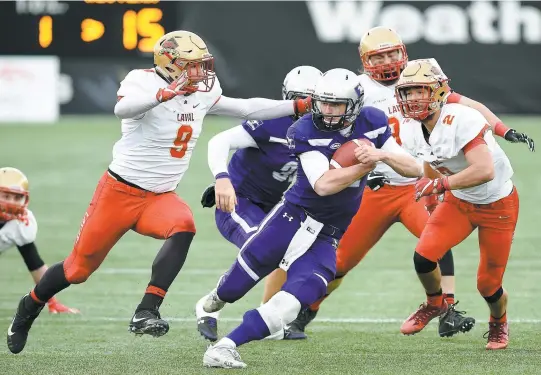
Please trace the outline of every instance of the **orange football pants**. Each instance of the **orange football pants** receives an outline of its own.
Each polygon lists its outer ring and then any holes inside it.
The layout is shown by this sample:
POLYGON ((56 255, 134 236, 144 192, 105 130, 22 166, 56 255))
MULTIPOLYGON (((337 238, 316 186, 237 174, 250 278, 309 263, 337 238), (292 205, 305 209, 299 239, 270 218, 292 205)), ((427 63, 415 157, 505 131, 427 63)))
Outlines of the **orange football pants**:
POLYGON ((195 226, 192 213, 188 205, 178 196, 173 192, 158 194, 131 187, 115 179, 106 172, 100 180, 84 217, 71 254, 64 260, 64 269, 67 280, 71 283, 82 283, 99 267, 111 249, 126 232, 131 229, 140 234, 159 239, 165 239, 178 232, 195 232, 195 226))
POLYGON ((415 203, 415 185, 395 186, 386 184, 376 192, 366 187, 364 191, 361 206, 341 240, 337 250, 337 277, 343 276, 356 266, 394 223, 400 222, 414 235, 419 238, 424 228, 429 216, 422 201, 415 203))
POLYGON ((444 202, 440 203, 430 217, 417 245, 416 252, 426 258, 434 262, 438 261, 445 253, 449 249, 460 243, 472 233, 478 227, 480 255, 477 278, 477 287, 482 297, 491 297, 501 286, 511 247, 513 237, 518 218, 519 206, 519 200, 516 188, 514 188, 510 195, 491 204, 477 205, 458 199, 449 192, 445 194, 444 202))

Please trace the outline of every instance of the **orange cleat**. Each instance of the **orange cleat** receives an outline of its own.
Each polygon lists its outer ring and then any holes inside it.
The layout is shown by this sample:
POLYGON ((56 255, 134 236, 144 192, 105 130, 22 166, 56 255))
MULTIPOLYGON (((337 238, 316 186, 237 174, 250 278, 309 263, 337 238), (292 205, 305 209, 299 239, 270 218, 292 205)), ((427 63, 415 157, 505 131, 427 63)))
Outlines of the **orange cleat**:
POLYGON ((62 304, 54 297, 49 300, 47 304, 48 304, 49 313, 55 314, 62 313, 78 314, 81 312, 77 309, 68 307, 62 304))
POLYGON ((486 347, 487 350, 496 350, 503 349, 507 348, 509 340, 509 330, 507 322, 500 323, 496 322, 489 322, 489 331, 485 333, 484 338, 488 337, 488 341, 486 347))
POLYGON ((442 304, 439 308, 429 305, 426 303, 421 304, 419 308, 415 312, 410 315, 402 325, 400 331, 405 335, 411 335, 415 334, 419 332, 433 319, 443 314, 447 311, 448 307, 447 301, 443 300, 442 304))

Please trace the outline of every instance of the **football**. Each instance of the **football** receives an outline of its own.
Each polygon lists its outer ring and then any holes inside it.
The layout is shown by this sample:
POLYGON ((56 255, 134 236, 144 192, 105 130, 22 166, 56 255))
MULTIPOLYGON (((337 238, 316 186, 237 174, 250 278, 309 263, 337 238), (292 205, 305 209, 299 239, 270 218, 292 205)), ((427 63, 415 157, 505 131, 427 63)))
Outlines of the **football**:
POLYGON ((361 138, 348 141, 339 147, 334 154, 332 159, 330 163, 330 169, 340 168, 344 168, 355 165, 359 163, 354 154, 354 150, 362 143, 360 142, 373 146, 373 143, 368 140, 369 139, 361 138))

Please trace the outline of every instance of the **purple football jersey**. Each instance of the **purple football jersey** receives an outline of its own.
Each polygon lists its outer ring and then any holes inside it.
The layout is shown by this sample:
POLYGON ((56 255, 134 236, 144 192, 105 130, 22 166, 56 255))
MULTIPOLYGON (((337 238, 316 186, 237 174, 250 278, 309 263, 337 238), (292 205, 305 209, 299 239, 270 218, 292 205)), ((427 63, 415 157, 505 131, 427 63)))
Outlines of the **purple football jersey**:
POLYGON ((237 150, 233 155, 228 166, 228 171, 233 185, 238 195, 248 198, 253 202, 263 206, 265 212, 269 211, 281 198, 293 180, 297 169, 297 160, 292 155, 287 145, 286 134, 288 129, 294 122, 293 118, 288 116, 276 119, 261 121, 252 120, 243 122, 242 126, 256 141, 258 148, 248 148, 237 150))
MULTIPOLYGON (((364 106, 355 122, 351 133, 345 136, 337 132, 321 131, 315 127, 311 113, 300 118, 288 131, 287 138, 290 150, 296 155, 311 151, 318 151, 322 153, 330 160, 337 149, 343 144, 353 139, 366 138, 373 142, 376 148, 380 148, 391 136, 391 131, 388 125, 388 119, 384 112, 373 107, 364 106)), ((320 196, 314 191, 299 162, 296 183, 285 193, 285 200, 301 207, 315 219, 325 224, 333 226, 345 232, 361 203, 362 195, 366 182, 366 176, 359 181, 338 193, 327 196, 320 196)))

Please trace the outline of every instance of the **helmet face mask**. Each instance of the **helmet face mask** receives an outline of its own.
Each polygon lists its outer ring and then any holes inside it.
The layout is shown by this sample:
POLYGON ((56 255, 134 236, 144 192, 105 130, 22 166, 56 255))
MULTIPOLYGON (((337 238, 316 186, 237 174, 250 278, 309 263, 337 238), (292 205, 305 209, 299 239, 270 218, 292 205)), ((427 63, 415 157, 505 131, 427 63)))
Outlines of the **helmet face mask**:
POLYGON ((28 181, 25 175, 20 171, 14 168, 0 168, 0 221, 21 220, 25 220, 27 214, 26 209, 29 201, 28 186, 28 181))
POLYGON ((200 37, 193 33, 186 31, 176 31, 164 35, 156 44, 154 48, 154 66, 157 73, 169 83, 171 83, 179 78, 183 72, 187 73, 190 85, 197 89, 194 91, 208 92, 212 90, 216 77, 214 69, 214 57, 209 52, 205 43, 200 37))
POLYGON ((423 59, 411 61, 407 66, 402 73, 400 78, 395 88, 395 96, 403 117, 410 118, 420 121, 427 119, 429 116, 437 112, 444 105, 451 90, 448 84, 449 80, 443 72, 435 59, 423 59))
POLYGON ((393 29, 382 27, 376 27, 369 30, 362 38, 359 47, 359 52, 363 66, 363 71, 376 81, 396 81, 400 76, 400 74, 405 67, 408 61, 408 57, 405 46, 397 33, 393 29))
POLYGON ((312 96, 312 104, 313 120, 315 127, 322 131, 339 131, 353 125, 362 108, 364 93, 363 89, 356 74, 346 69, 333 69, 326 72, 320 79, 316 85, 314 94, 312 96))

